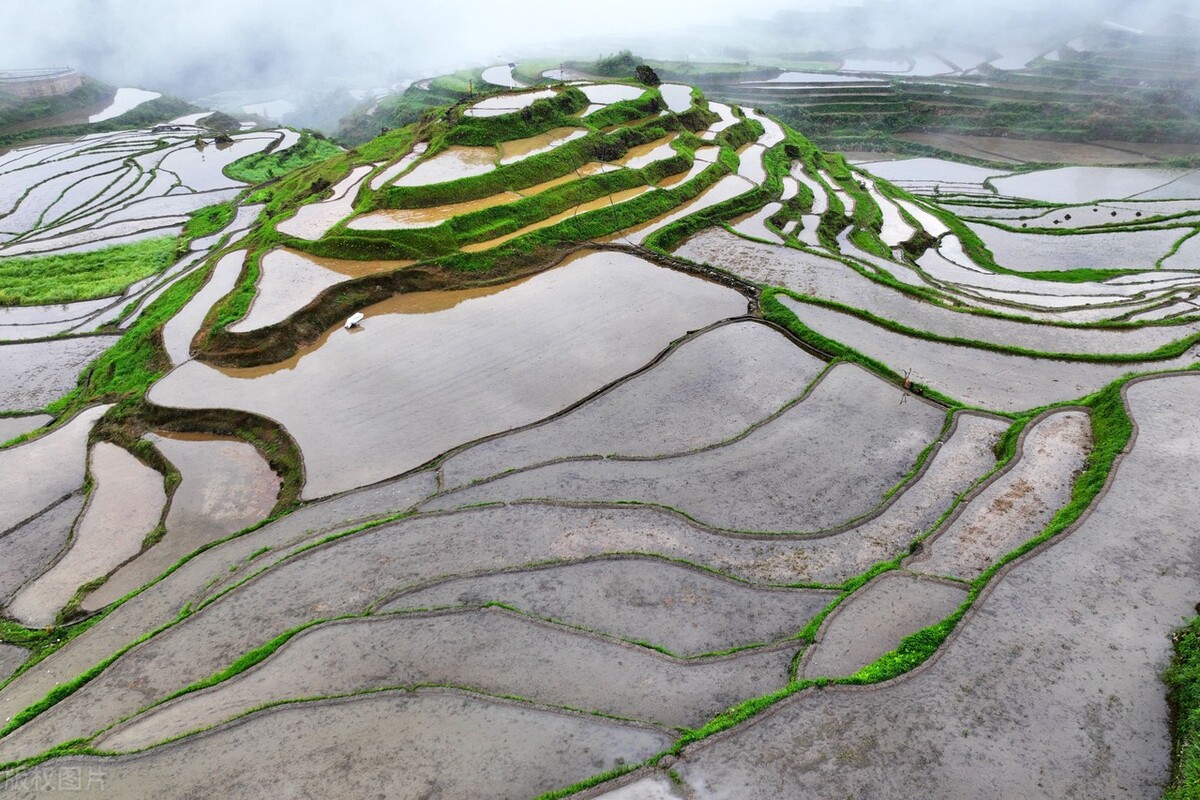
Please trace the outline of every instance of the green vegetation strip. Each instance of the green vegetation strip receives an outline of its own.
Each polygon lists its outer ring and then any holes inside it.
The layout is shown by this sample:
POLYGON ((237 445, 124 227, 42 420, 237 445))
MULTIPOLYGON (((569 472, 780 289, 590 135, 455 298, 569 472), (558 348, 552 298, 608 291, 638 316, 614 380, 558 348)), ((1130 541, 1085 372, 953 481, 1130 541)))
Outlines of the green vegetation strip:
MULTIPOLYGON (((826 308, 850 315, 904 336, 962 347, 986 350, 1010 355, 1049 360, 1094 363, 1132 363, 1177 358, 1189 351, 1200 339, 1200 333, 1194 333, 1145 353, 1070 353, 1037 351, 1027 348, 987 341, 942 335, 915 328, 856 307, 786 289, 770 289, 772 298, 784 295, 809 305, 826 308)), ((1052 331, 1047 331, 1048 336, 1052 336, 1052 331)))
MULTIPOLYGON (((667 753, 677 754, 685 747, 738 724, 805 689, 834 685, 857 685, 874 684, 893 679, 921 665, 940 648, 997 573, 1007 565, 1063 532, 1076 523, 1103 490, 1117 458, 1129 445, 1134 426, 1126 412, 1121 392, 1126 379, 1114 383, 1075 404, 1090 407, 1095 445, 1084 470, 1074 484, 1070 502, 1059 510, 1042 533, 1002 558, 972 582, 967 599, 959 609, 942 621, 905 637, 896 648, 849 677, 838 679, 795 680, 776 692, 744 702, 725 711, 701 728, 686 732, 667 753)), ((899 566, 900 558, 879 564, 846 587, 862 585, 876 575, 899 566)), ((822 620, 842 598, 838 599, 806 627, 805 633, 814 633, 822 620)), ((1192 679, 1193 689, 1200 675, 1193 670, 1192 679)), ((1196 743, 1192 739, 1192 759, 1196 760, 1196 743)), ((1180 793, 1179 798, 1195 796, 1180 793)))
POLYGON ((246 183, 257 184, 276 178, 293 171, 325 160, 341 152, 340 148, 323 137, 306 131, 294 145, 282 151, 251 154, 227 166, 224 170, 225 175, 232 179, 246 183))
POLYGON ((194 212, 184 227, 183 236, 186 241, 211 235, 223 229, 234 219, 238 205, 236 200, 204 207, 194 212))
POLYGON ((1172 780, 1164 796, 1165 800, 1189 800, 1200 797, 1200 616, 1193 619, 1173 637, 1174 647, 1174 661, 1165 676, 1174 717, 1174 760, 1172 780))
POLYGON ((173 263, 176 250, 174 237, 162 237, 124 244, 90 252, 0 259, 0 306, 57 304, 94 299, 118 295, 133 283, 162 271, 173 263))

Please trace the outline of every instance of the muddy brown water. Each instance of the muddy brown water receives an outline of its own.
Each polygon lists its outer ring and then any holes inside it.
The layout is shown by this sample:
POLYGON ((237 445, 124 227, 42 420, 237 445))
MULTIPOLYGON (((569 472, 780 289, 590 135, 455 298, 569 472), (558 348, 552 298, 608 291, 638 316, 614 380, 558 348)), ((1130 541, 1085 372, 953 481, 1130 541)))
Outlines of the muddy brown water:
POLYGON ((146 536, 157 526, 166 498, 162 476, 140 462, 125 450, 106 442, 99 442, 92 448, 91 465, 94 487, 77 526, 68 550, 54 566, 16 594, 6 612, 31 628, 53 625, 57 613, 73 596, 80 586, 108 574, 122 563, 138 553, 146 536))
POLYGON ((447 205, 424 208, 400 209, 387 209, 375 211, 353 218, 346 226, 352 229, 357 230, 380 230, 434 227, 456 216, 507 204, 519 199, 523 196, 515 192, 504 192, 484 198, 447 205))
POLYGON ((264 254, 261 258, 255 296, 245 317, 228 326, 228 330, 235 333, 253 330, 281 322, 316 298, 322 291, 352 278, 400 269, 412 265, 415 261, 354 261, 319 257, 286 248, 279 248, 264 254))
POLYGON ((587 135, 588 130, 580 128, 561 127, 555 128, 538 135, 521 139, 499 142, 498 147, 500 164, 506 164, 514 163, 532 155, 549 151, 577 138, 587 135))
POLYGON ((86 612, 99 609, 150 582, 185 555, 260 521, 268 516, 275 504, 281 481, 252 445, 236 440, 196 434, 151 434, 147 438, 181 473, 182 481, 174 492, 165 522, 166 534, 161 541, 113 574, 100 588, 86 597, 81 606, 86 612))
POLYGON ((505 235, 479 243, 465 245, 461 248, 463 252, 473 253, 493 248, 513 239, 543 228, 549 227, 581 214, 610 207, 635 198, 652 190, 653 186, 637 186, 583 203, 557 214, 550 216, 505 235))
POLYGON ((397 301, 411 310, 400 314, 386 307, 364 309, 367 318, 355 332, 332 327, 323 340, 282 367, 222 371, 191 361, 155 385, 149 394, 154 403, 181 407, 234 407, 266 415, 281 422, 301 445, 307 474, 304 496, 317 497, 372 482, 416 466, 459 443, 535 421, 561 409, 647 362, 678 335, 745 312, 745 298, 732 290, 659 267, 624 253, 594 252, 517 284, 483 291, 487 296, 464 299, 459 293, 419 293, 397 301), (443 311, 419 313, 421 307, 452 305, 443 311))
POLYGON ((675 768, 699 798, 868 796, 880 798, 1043 797, 1160 797, 1171 774, 1171 722, 1160 675, 1171 657, 1171 633, 1194 611, 1198 547, 1197 530, 1200 427, 1190 410, 1200 399, 1200 376, 1191 374, 1147 380, 1131 385, 1126 396, 1139 432, 1131 452, 1119 461, 1112 484, 1076 529, 1002 574, 936 661, 916 674, 867 690, 831 689, 799 695, 733 735, 687 751, 675 768))
POLYGON ((572 172, 518 191, 504 192, 476 200, 425 208, 385 209, 372 212, 351 219, 347 227, 358 230, 378 230, 434 227, 456 216, 483 210, 506 204, 538 194, 548 189, 591 175, 611 170, 610 166, 596 162, 591 162, 572 172))

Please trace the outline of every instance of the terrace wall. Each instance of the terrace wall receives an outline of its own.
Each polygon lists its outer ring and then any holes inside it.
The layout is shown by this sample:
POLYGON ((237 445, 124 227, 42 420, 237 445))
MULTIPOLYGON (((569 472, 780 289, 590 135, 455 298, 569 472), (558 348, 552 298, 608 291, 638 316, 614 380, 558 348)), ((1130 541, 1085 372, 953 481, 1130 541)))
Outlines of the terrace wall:
POLYGON ((9 71, 0 71, 0 90, 23 99, 51 97, 68 94, 81 86, 81 74, 75 70, 68 68, 9 71))

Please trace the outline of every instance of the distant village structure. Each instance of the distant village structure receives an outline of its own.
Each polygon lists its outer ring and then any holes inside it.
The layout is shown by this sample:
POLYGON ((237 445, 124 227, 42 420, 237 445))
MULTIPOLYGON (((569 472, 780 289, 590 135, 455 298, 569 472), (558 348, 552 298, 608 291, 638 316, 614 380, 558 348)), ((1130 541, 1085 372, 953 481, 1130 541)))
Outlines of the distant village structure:
POLYGON ((30 99, 60 96, 70 93, 81 86, 82 80, 80 73, 76 70, 68 67, 55 67, 53 68, 14 70, 0 70, 0 91, 24 99, 30 99))

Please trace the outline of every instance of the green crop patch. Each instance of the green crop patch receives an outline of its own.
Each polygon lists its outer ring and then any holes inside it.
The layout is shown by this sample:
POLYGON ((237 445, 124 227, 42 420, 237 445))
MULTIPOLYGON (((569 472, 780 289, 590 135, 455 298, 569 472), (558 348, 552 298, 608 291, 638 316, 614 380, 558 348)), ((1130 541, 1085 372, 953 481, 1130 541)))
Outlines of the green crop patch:
POLYGON ((176 244, 173 237, 162 237, 81 253, 0 259, 0 306, 60 304, 118 295, 133 283, 163 271, 175 260, 176 244))
POLYGON ((242 183, 256 184, 277 178, 293 171, 325 160, 339 153, 342 149, 323 137, 306 131, 294 145, 281 151, 253 154, 240 159, 226 167, 224 171, 227 176, 242 183))

